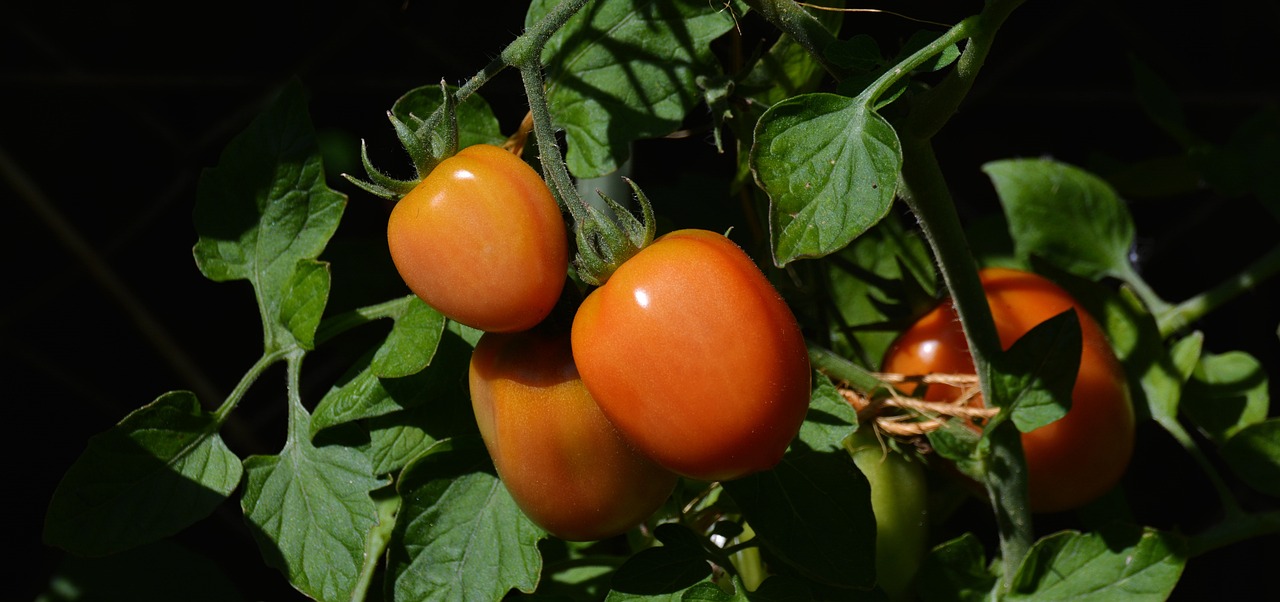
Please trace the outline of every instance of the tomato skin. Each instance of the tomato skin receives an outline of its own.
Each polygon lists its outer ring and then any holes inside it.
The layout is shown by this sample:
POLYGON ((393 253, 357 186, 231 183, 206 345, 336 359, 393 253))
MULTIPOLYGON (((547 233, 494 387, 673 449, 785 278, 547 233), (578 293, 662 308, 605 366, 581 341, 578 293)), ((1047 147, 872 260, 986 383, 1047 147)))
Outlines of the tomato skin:
MULTIPOLYGON (((1080 367, 1072 393, 1072 407, 1063 418, 1021 436, 1027 462, 1031 509, 1035 512, 1055 512, 1077 508, 1101 496, 1120 480, 1133 454, 1135 419, 1124 372, 1099 325, 1067 292, 1050 281, 1035 274, 1004 268, 988 268, 979 272, 1003 348, 1007 349, 1031 328, 1071 307, 1075 307, 1082 331, 1082 353, 1080 367)), ((896 340, 886 354, 883 371, 913 375, 932 373, 974 373, 974 369, 961 326, 951 303, 947 300, 915 323, 896 340)), ((934 400, 954 400, 960 391, 943 385, 930 385, 924 398, 934 400)))
POLYGON ((388 243, 393 263, 410 289, 442 314, 463 324, 489 332, 512 332, 528 329, 546 317, 557 302, 567 275, 568 249, 564 221, 556 201, 536 171, 517 156, 498 147, 484 144, 471 146, 444 160, 394 206, 388 221, 388 243))
POLYGON ((622 264, 604 285, 591 292, 576 313, 572 333, 573 352, 584 382, 608 418, 636 448, 665 467, 683 476, 706 481, 728 480, 775 466, 803 423, 810 397, 810 366, 805 342, 790 308, 747 255, 733 242, 719 234, 703 230, 680 230, 661 237, 622 264))
POLYGON ((519 507, 531 520, 556 537, 576 541, 594 541, 623 533, 653 514, 671 494, 678 478, 632 449, 605 418, 582 383, 573 362, 568 331, 556 332, 541 327, 518 333, 485 333, 472 354, 469 377, 472 402, 479 429, 499 476, 519 507))

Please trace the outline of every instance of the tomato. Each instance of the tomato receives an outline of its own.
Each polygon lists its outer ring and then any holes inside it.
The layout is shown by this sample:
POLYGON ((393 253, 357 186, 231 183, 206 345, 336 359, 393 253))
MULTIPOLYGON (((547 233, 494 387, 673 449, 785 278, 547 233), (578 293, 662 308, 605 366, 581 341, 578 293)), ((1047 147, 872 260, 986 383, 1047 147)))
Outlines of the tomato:
POLYGON ((870 488, 871 504, 876 523, 876 565, 877 583, 892 601, 910 599, 911 585, 928 549, 928 498, 925 472, 921 461, 909 459, 896 450, 886 449, 876 436, 869 422, 860 428, 844 444, 858 468, 867 479, 870 488))
POLYGON ((573 361, 567 328, 557 332, 541 326, 521 333, 485 333, 473 352, 469 375, 472 402, 479 429, 500 478, 522 511, 534 522, 558 538, 579 541, 598 540, 625 532, 653 514, 672 493, 678 478, 632 449, 603 415, 581 381, 573 361))
POLYGON ((471 146, 444 160, 394 206, 388 222, 388 243, 393 262, 409 288, 425 302, 449 318, 483 331, 510 332, 528 329, 546 317, 558 299, 567 275, 568 249, 565 224, 556 201, 536 171, 518 157, 498 147, 484 144, 471 146))
POLYGON ((798 431, 808 408, 811 375, 805 342, 790 308, 747 255, 725 236, 704 230, 680 230, 661 237, 622 264, 605 284, 591 292, 575 314, 572 332, 573 353, 585 384, 608 418, 636 448, 670 470, 687 477, 706 481, 727 480, 774 467, 798 431))
MULTIPOLYGON (((1074 306, 1082 331, 1082 354, 1069 412, 1057 421, 1021 435, 1027 462, 1031 509, 1036 512, 1054 512, 1080 507, 1111 489, 1122 476, 1133 453, 1135 418, 1123 370, 1097 322, 1063 289, 1043 277, 1031 273, 1002 268, 989 268, 979 272, 1001 342, 1005 350, 1034 326, 1074 306)), ((882 368, 886 372, 913 375, 932 373, 974 373, 974 368, 960 324, 950 301, 944 302, 901 334, 887 352, 882 368)), ((955 388, 935 384, 929 386, 924 398, 934 400, 954 400, 960 392, 955 388)))

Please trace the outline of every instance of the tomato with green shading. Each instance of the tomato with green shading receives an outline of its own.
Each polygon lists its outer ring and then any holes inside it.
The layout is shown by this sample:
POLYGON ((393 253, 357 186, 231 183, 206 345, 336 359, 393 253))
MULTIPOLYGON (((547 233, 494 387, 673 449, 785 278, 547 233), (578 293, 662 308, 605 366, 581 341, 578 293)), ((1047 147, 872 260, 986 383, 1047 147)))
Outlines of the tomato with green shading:
POLYGON ((721 234, 703 230, 679 230, 659 238, 620 265, 604 284, 590 293, 576 313, 572 333, 574 357, 586 385, 606 416, 633 445, 658 463, 683 476, 706 481, 730 480, 775 466, 799 430, 809 404, 811 372, 806 345, 796 320, 782 297, 741 248, 721 234))
POLYGON ((559 538, 576 541, 593 541, 623 533, 642 522, 660 508, 673 490, 678 478, 632 449, 605 418, 583 384, 574 365, 568 331, 557 332, 546 324, 518 333, 484 333, 472 355, 469 378, 472 403, 479 429, 499 476, 519 507, 532 521, 559 538))
MULTIPOLYGON (((1132 456, 1135 434, 1135 418, 1124 372, 1100 326, 1068 292, 1040 275, 1006 268, 986 268, 979 273, 1003 348, 1007 349, 1031 328, 1073 307, 1079 319, 1082 336, 1082 353, 1069 412, 1059 420, 1021 435, 1027 462, 1031 509, 1036 512, 1053 512, 1077 508, 1101 496, 1117 484, 1124 473, 1132 456)), ((974 368, 962 327, 949 299, 929 312, 900 335, 886 353, 882 368, 884 372, 911 375, 935 373, 974 374, 974 368)), ((931 383, 923 395, 928 400, 954 400, 961 394, 957 388, 931 383)))
POLYGON ((511 332, 529 329, 547 316, 558 300, 567 275, 568 251, 565 223, 557 203, 539 174, 519 157, 496 146, 482 144, 469 147, 440 162, 420 183, 394 205, 387 227, 388 244, 395 267, 412 292, 448 318, 477 329, 494 332, 511 332))

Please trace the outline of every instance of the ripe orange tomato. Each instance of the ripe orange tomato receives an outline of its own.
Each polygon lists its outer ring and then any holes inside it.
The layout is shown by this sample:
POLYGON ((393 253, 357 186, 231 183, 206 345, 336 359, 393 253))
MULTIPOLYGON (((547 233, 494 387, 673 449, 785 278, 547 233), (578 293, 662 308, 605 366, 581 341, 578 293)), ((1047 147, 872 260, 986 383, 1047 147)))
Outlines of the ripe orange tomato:
POLYGON ((584 386, 574 365, 568 332, 556 332, 542 326, 513 334, 485 333, 472 354, 469 377, 472 402, 479 429, 500 478, 522 511, 534 522, 556 537, 577 541, 592 541, 623 533, 654 513, 672 493, 678 477, 634 451, 607 421, 584 386))
POLYGON ((742 249, 722 235, 704 230, 681 230, 661 237, 622 264, 604 285, 591 292, 576 313, 572 333, 573 353, 585 384, 606 416, 638 450, 678 474, 702 481, 728 480, 775 466, 803 423, 810 397, 810 368, 805 342, 790 308, 742 249))
MULTIPOLYGON (((1072 407, 1062 419, 1021 435, 1027 462, 1031 509, 1036 512, 1053 512, 1077 508, 1102 495, 1118 482, 1132 457, 1135 419, 1123 370, 1097 322, 1063 289, 1039 275, 1005 268, 986 268, 979 273, 1002 345, 1006 349, 1036 325, 1074 306, 1082 331, 1082 352, 1079 371, 1072 393, 1072 407)), ((883 364, 884 372, 914 375, 933 373, 974 373, 974 367, 959 320, 950 301, 945 301, 902 333, 887 352, 883 364)), ((959 389, 933 383, 923 397, 932 400, 953 400, 959 395, 959 389)))
POLYGON ((493 145, 473 145, 444 160, 394 206, 388 222, 388 242, 392 260, 408 287, 427 304, 460 323, 485 331, 510 332, 528 329, 545 318, 557 302, 567 275, 568 247, 564 222, 556 201, 536 171, 515 155, 493 145))

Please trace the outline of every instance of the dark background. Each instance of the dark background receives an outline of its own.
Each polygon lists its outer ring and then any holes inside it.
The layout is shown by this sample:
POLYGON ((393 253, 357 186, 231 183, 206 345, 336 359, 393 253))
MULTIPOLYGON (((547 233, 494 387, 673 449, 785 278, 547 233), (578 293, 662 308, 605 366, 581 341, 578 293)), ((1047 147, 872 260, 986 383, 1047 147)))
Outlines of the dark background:
MULTIPOLYGON (((32 564, 15 566, 18 599, 31 599, 44 589, 62 554, 41 545, 39 533, 51 491, 89 438, 167 390, 194 389, 210 407, 231 389, 260 353, 261 336, 248 284, 214 284, 200 276, 190 255, 195 236, 191 215, 197 178, 285 81, 296 75, 310 92, 312 119, 332 153, 329 175, 359 169, 350 162, 359 139, 368 138, 375 161, 392 169, 406 165, 383 114, 400 94, 414 86, 467 79, 522 30, 523 3, 391 1, 293 2, 167 3, 6 3, 0 6, 0 185, 7 293, 0 297, 0 367, 8 422, 10 519, 19 555, 32 564)), ((1154 12, 1130 3, 1030 1, 1009 20, 972 95, 935 143, 967 219, 997 211, 993 192, 978 167, 987 160, 1048 155, 1078 165, 1097 164, 1102 155, 1125 162, 1176 153, 1179 147, 1146 118, 1137 103, 1127 57, 1136 56, 1166 80, 1184 104, 1192 129, 1220 143, 1245 117, 1280 100, 1271 46, 1280 24, 1276 3, 1200 3, 1192 10, 1154 12)), ((1275 220, 1251 200, 1202 191, 1172 199, 1133 202, 1142 268, 1160 295, 1177 301, 1209 287, 1279 242, 1275 220)), ((330 185, 351 197, 332 249, 336 308, 402 293, 384 256, 386 204, 333 176, 330 185)), ((265 567, 243 524, 235 497, 217 513, 177 537, 178 544, 214 560, 248 599, 295 599, 283 577, 265 567)), ((1214 509, 1181 452, 1158 433, 1144 432, 1136 465, 1156 477, 1125 481, 1142 500, 1170 500, 1145 508, 1156 526, 1194 528, 1188 517, 1212 517, 1214 509)), ((1277 289, 1270 283, 1223 308, 1201 324, 1209 351, 1247 350, 1279 375, 1277 289)), ((1276 536, 1243 544, 1191 561, 1176 596, 1191 599, 1229 583, 1242 587, 1267 583, 1280 554, 1276 536)), ((274 453, 282 437, 281 372, 270 372, 242 403, 226 436, 237 454, 274 453)), ((725 168, 706 138, 637 144, 636 165, 655 187, 676 185, 688 170, 725 168)), ((524 114, 524 101, 515 75, 505 74, 481 90, 509 133, 524 114)), ((848 15, 846 33, 869 32, 889 49, 917 26, 892 15, 859 13, 848 15)), ((884 3, 884 7, 916 17, 951 23, 980 8, 978 2, 884 3)), ((318 395, 343 362, 321 356, 308 362, 318 395)), ((747 36, 769 31, 747 18, 747 36)))

